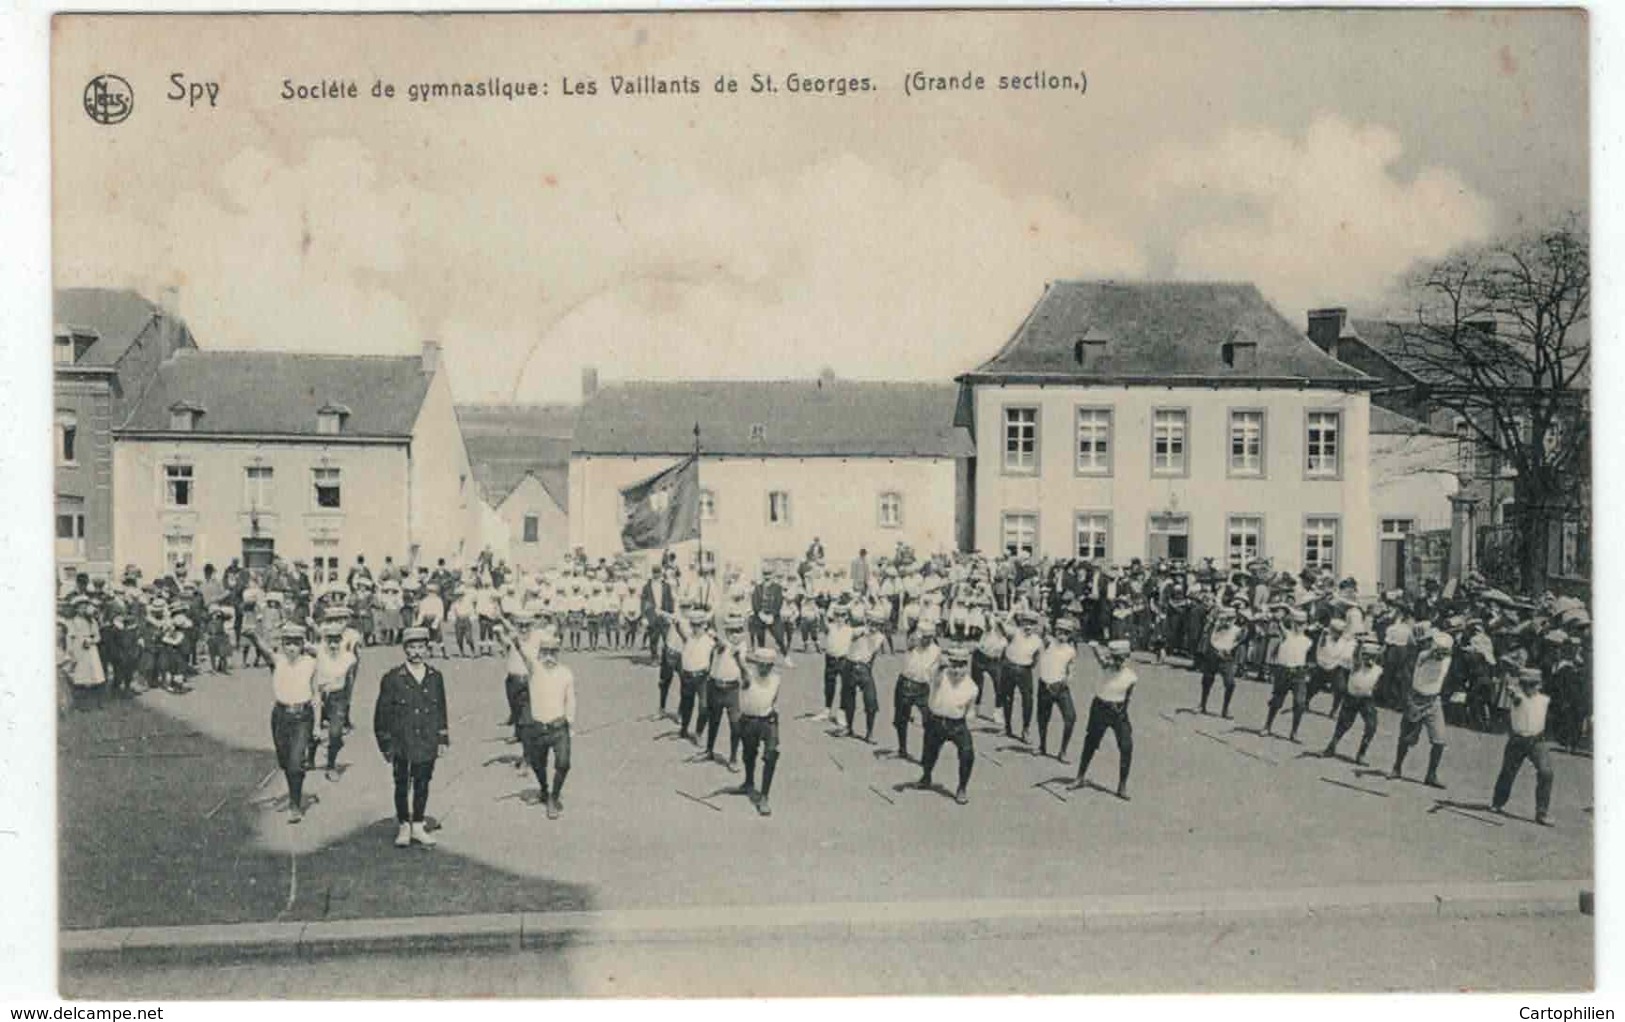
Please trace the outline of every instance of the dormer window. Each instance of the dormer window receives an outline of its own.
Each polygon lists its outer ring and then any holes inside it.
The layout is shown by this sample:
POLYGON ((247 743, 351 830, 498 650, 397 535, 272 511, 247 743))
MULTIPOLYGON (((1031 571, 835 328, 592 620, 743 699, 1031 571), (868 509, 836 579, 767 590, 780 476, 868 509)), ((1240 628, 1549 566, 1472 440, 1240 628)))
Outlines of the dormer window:
POLYGON ((53 338, 53 362, 59 365, 74 365, 98 339, 99 335, 93 331, 69 327, 63 328, 59 327, 53 338))
POLYGON ((750 427, 750 431, 749 435, 752 442, 765 442, 765 424, 761 423, 753 423, 750 427))
POLYGON ((1074 337, 1073 355, 1076 365, 1080 367, 1093 367, 1106 352, 1108 337, 1091 327, 1074 337))
POLYGON ((1243 370, 1250 370, 1255 368, 1257 363, 1257 342, 1230 340, 1221 345, 1221 360, 1226 367, 1243 370))
POLYGON ((204 409, 200 406, 187 402, 178 402, 170 407, 170 430, 178 432, 189 432, 194 431, 199 420, 204 413, 204 409))
POLYGON ((345 422, 350 413, 349 409, 341 405, 328 404, 318 410, 317 421, 317 434, 322 435, 339 435, 343 430, 345 422))

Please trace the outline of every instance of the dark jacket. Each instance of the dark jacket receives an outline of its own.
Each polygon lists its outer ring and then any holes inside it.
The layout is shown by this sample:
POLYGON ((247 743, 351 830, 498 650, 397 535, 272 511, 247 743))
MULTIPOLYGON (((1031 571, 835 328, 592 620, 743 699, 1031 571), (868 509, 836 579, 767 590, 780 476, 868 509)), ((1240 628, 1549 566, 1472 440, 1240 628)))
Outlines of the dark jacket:
POLYGON ((783 590, 778 582, 776 580, 757 584, 752 592, 751 601, 753 613, 764 614, 776 618, 781 615, 784 599, 783 590))
POLYGON ((387 759, 404 758, 412 762, 430 762, 436 758, 440 746, 449 742, 448 720, 443 676, 430 665, 421 682, 414 678, 403 663, 383 674, 374 716, 374 732, 380 750, 387 759))
POLYGON ((675 611, 675 595, 671 586, 664 580, 657 582, 652 580, 645 583, 640 596, 642 616, 647 623, 654 623, 658 618, 657 611, 664 611, 670 613, 675 611))

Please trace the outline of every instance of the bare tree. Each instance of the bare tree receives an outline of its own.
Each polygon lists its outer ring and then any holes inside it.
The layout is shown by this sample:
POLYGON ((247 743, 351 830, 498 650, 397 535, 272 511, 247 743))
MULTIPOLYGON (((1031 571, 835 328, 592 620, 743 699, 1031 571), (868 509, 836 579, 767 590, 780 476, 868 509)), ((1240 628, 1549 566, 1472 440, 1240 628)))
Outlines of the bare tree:
POLYGON ((1589 321, 1590 276, 1589 239, 1582 219, 1572 213, 1555 227, 1462 252, 1423 269, 1410 281, 1409 293, 1415 305, 1413 318, 1400 324, 1394 362, 1417 378, 1430 406, 1455 412, 1464 439, 1514 472, 1513 509, 1521 556, 1521 584, 1534 591, 1545 588, 1555 527, 1589 499, 1589 368, 1591 353, 1589 321))

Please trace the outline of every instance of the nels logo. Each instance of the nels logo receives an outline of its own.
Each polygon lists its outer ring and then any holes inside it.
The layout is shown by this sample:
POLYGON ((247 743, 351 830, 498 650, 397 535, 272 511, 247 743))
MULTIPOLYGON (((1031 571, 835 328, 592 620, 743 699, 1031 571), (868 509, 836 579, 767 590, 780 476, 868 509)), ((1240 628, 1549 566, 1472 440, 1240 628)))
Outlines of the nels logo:
POLYGON ((83 96, 83 104, 86 114, 98 124, 109 125, 117 124, 127 119, 133 110, 134 101, 133 90, 127 81, 119 75, 109 73, 96 76, 86 86, 83 96))

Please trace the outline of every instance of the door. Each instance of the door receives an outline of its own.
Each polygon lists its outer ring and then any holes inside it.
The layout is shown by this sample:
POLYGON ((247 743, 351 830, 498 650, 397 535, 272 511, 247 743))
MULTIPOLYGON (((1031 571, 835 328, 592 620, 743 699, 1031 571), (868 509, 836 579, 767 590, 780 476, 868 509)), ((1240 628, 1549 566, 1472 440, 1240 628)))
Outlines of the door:
POLYGON ((271 565, 274 555, 274 538, 243 538, 242 543, 242 554, 244 566, 248 569, 262 569, 267 568, 271 565))
POLYGON ((1403 590, 1406 584, 1406 569, 1408 554, 1408 537, 1415 525, 1411 519, 1382 519, 1379 573, 1379 583, 1382 591, 1403 590))
POLYGON ((1189 561, 1189 517, 1182 514, 1156 514, 1151 516, 1149 534, 1148 553, 1152 562, 1160 559, 1189 561))

